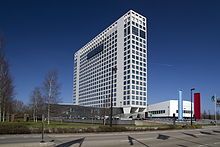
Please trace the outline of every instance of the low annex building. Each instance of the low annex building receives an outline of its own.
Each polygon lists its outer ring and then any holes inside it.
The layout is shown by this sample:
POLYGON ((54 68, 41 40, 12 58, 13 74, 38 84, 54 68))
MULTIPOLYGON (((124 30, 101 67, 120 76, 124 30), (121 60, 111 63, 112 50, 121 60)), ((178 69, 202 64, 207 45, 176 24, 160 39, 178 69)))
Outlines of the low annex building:
MULTIPOLYGON (((151 117, 173 117, 174 113, 176 118, 177 116, 178 118, 178 100, 170 100, 166 101, 154 104, 148 106, 148 116, 151 117)), ((191 102, 189 101, 183 101, 183 118, 187 118, 191 117, 191 102)), ((194 105, 192 102, 192 110, 194 110, 194 105)), ((192 112, 192 115, 194 115, 194 112, 192 112)))

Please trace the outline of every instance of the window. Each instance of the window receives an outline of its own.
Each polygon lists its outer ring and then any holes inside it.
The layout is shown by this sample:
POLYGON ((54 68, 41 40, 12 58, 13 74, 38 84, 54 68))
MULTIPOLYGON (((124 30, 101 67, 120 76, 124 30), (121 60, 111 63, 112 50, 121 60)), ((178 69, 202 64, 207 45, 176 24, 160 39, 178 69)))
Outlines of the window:
POLYGON ((104 45, 102 44, 100 45, 87 54, 87 60, 91 58, 97 54, 103 51, 104 45))
POLYGON ((139 36, 138 35, 138 28, 133 26, 132 27, 132 34, 139 36))
MULTIPOLYGON (((165 113, 165 110, 157 110, 155 111, 149 111, 149 113, 154 114, 161 114, 165 113)), ((146 105, 146 102, 144 102, 144 105, 146 105)))
POLYGON ((124 29, 124 36, 128 35, 127 34, 126 29, 124 29))
POLYGON ((135 89, 135 85, 132 85, 132 89, 135 89))
POLYGON ((128 28, 128 36, 130 33, 130 26, 128 26, 127 30, 128 28))
POLYGON ((145 32, 141 30, 140 31, 140 37, 145 39, 146 35, 145 37, 145 32))
POLYGON ((132 75, 132 78, 135 79, 135 75, 132 75))

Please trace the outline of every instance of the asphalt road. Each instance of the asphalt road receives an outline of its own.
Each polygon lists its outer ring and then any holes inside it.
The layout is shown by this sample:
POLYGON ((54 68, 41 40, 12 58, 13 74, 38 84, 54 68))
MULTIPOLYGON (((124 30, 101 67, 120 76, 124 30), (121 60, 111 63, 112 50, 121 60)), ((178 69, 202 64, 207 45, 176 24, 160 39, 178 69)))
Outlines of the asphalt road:
MULTIPOLYGON (((73 134, 45 134, 45 142, 54 142, 55 145, 59 147, 66 147, 72 145, 71 147, 78 147, 81 142, 81 147, 203 147, 201 146, 208 147, 220 147, 220 127, 208 127, 203 129, 189 130, 174 130, 158 131, 136 132, 109 133, 95 133, 73 134)), ((6 146, 4 147, 21 143, 32 143, 37 142, 38 144, 41 140, 41 136, 38 134, 32 134, 28 135, 0 135, 0 146, 6 146)))

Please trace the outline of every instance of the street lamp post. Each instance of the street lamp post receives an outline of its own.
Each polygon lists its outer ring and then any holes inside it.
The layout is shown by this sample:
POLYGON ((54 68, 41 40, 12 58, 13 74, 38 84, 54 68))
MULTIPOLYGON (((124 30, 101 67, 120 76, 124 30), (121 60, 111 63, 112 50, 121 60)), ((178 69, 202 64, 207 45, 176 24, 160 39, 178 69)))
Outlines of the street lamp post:
POLYGON ((216 110, 217 98, 216 93, 215 95, 215 124, 217 127, 217 121, 216 114, 216 110))
POLYGON ((195 90, 195 88, 192 88, 191 91, 191 127, 192 125, 192 100, 193 90, 195 90))
POLYGON ((112 79, 111 92, 111 96, 110 109, 110 127, 112 127, 112 123, 113 109, 113 83, 114 75, 113 77, 114 71, 116 72, 117 71, 117 67, 112 67, 112 79))

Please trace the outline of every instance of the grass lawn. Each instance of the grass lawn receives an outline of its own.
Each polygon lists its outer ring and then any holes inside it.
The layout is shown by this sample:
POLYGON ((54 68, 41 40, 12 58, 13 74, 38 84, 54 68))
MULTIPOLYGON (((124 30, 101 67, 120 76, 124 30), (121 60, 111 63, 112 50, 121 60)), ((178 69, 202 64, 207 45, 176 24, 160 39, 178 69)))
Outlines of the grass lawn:
MULTIPOLYGON (((113 132, 134 131, 142 131, 153 130, 182 129, 193 128, 192 127, 188 126, 186 126, 176 125, 177 126, 170 125, 151 123, 142 126, 126 125, 113 125, 113 127, 109 127, 109 125, 95 124, 79 123, 63 122, 59 122, 51 121, 49 125, 48 125, 46 121, 44 122, 45 128, 45 132, 50 133, 73 133, 94 132, 113 132)), ((37 122, 25 122, 21 121, 19 122, 8 122, 0 123, 0 134, 18 134, 37 133, 41 133, 42 123, 41 121, 37 122)), ((198 128, 202 126, 192 126, 194 128, 198 128)))
POLYGON ((96 127, 101 126, 97 124, 93 124, 79 123, 75 123, 61 122, 52 122, 48 125, 46 121, 45 123, 45 127, 52 128, 85 128, 92 127, 96 127))
MULTIPOLYGON (((51 121, 49 125, 48 125, 46 121, 44 123, 45 128, 85 128, 92 127, 96 127, 100 126, 96 124, 92 124, 78 123, 73 123, 63 122, 59 122, 51 121)), ((42 122, 40 121, 36 122, 4 122, 5 124, 12 125, 16 125, 21 124, 28 127, 35 128, 41 128, 42 126, 42 122)))

